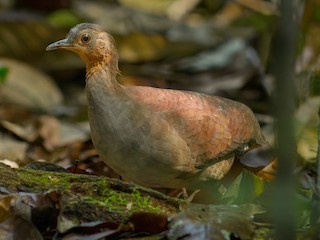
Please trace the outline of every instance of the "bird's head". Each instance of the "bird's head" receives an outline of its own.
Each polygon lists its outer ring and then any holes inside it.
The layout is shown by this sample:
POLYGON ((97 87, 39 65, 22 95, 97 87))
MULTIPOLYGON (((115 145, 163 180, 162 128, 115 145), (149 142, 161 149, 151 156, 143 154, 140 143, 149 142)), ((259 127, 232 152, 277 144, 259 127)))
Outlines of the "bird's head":
POLYGON ((65 39, 60 40, 49 45, 46 49, 48 51, 58 49, 66 49, 74 52, 78 54, 83 60, 86 64, 87 68, 93 67, 95 65, 100 63, 113 65, 113 67, 117 68, 118 60, 118 56, 114 40, 112 36, 106 32, 98 25, 90 23, 81 23, 72 28, 67 35, 65 39))

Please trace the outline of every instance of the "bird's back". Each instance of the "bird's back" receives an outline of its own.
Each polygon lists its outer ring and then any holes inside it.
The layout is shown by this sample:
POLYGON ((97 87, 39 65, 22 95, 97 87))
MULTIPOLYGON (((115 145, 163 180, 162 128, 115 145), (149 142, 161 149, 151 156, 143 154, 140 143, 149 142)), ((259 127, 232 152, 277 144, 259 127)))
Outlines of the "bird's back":
POLYGON ((265 140, 261 132, 260 127, 252 111, 244 104, 221 97, 211 96, 193 92, 163 89, 154 88, 148 87, 135 86, 131 87, 127 87, 127 91, 132 98, 149 108, 152 112, 169 123, 180 135, 188 145, 195 160, 195 164, 199 166, 204 165, 213 160, 219 160, 230 154, 240 154, 245 148, 264 144, 265 140))

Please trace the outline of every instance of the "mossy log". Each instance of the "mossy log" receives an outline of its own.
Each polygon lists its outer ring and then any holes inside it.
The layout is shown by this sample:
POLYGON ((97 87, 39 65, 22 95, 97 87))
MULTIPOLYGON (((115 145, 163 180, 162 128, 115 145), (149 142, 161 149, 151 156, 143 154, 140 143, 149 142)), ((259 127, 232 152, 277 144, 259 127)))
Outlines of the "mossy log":
POLYGON ((1 195, 6 195, 24 192, 42 194, 50 192, 58 193, 59 197, 59 211, 63 213, 64 218, 68 217, 68 221, 72 221, 74 225, 84 222, 97 221, 111 221, 117 223, 122 223, 127 221, 134 212, 144 212, 155 213, 169 216, 177 213, 181 204, 185 204, 185 201, 167 196, 154 190, 145 188, 132 184, 125 183, 120 180, 88 175, 54 172, 21 168, 17 169, 12 168, 0 163, 0 191, 1 195))

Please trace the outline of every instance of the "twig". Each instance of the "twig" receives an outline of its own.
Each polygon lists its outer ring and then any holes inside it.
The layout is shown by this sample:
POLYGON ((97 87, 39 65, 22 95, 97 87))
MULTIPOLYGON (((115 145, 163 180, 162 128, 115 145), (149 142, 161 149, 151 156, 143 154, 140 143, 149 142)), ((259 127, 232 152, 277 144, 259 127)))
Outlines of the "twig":
POLYGON ((318 118, 319 116, 318 125, 318 135, 317 152, 317 157, 316 155, 317 163, 317 191, 319 194, 320 190, 320 108, 319 106, 318 113, 318 118))
POLYGON ((273 60, 273 73, 276 79, 276 85, 274 101, 275 114, 277 119, 276 126, 276 147, 278 158, 278 168, 275 186, 275 192, 273 212, 275 227, 276 225, 276 235, 275 239, 295 239, 295 225, 294 202, 294 177, 293 173, 296 159, 296 147, 294 135, 294 127, 293 119, 295 104, 294 71, 296 52, 296 32, 297 28, 294 19, 294 12, 293 1, 281 0, 280 7, 281 14, 277 31, 274 39, 273 60))

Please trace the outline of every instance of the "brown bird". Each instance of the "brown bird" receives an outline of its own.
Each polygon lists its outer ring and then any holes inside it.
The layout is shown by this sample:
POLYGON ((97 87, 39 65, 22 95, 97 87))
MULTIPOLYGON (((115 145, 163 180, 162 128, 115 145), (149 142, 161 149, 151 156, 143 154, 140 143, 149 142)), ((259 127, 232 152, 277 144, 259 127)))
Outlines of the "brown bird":
POLYGON ((53 43, 48 46, 46 50, 65 49, 75 52, 82 58, 86 65, 86 88, 88 104, 88 112, 93 142, 101 158, 120 175, 140 185, 152 187, 175 188, 185 188, 195 189, 206 183, 223 178, 233 164, 234 159, 254 147, 264 144, 265 140, 261 132, 260 127, 252 111, 242 103, 220 97, 185 91, 163 89, 141 86, 123 86, 117 82, 118 68, 118 55, 114 39, 98 25, 89 23, 82 23, 72 28, 65 39, 53 43))

